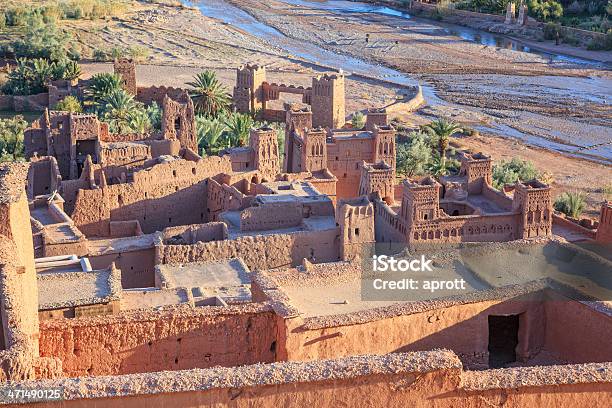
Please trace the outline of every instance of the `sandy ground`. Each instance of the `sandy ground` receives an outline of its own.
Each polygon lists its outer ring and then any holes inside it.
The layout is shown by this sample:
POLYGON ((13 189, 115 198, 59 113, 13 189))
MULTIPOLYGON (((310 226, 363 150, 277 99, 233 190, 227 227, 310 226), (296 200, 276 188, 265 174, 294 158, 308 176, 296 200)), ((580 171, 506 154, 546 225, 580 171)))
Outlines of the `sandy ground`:
MULTIPOLYGON (((550 63, 541 56, 474 44, 451 37, 433 38, 434 29, 426 24, 377 15, 345 14, 293 6, 277 1, 263 3, 250 0, 231 0, 263 21, 289 36, 297 36, 329 49, 384 63, 410 73, 435 89, 428 105, 415 114, 407 114, 402 118, 415 125, 425 123, 432 117, 441 115, 475 127, 493 123, 507 126, 509 137, 515 129, 539 140, 551 140, 595 157, 612 149, 610 94, 610 72, 550 63), (364 46, 365 31, 376 36, 369 47, 364 46)), ((151 50, 145 64, 138 67, 138 84, 182 86, 204 68, 215 70, 230 90, 235 80, 234 68, 247 62, 266 64, 270 81, 308 86, 311 76, 326 69, 288 56, 282 49, 221 21, 203 16, 197 9, 143 5, 125 16, 101 23, 70 22, 85 49, 138 46, 151 50)), ((503 130, 495 135, 483 128, 480 136, 457 140, 458 145, 492 154, 495 160, 518 157, 533 161, 538 168, 553 175, 555 194, 561 191, 580 190, 589 193, 590 214, 594 215, 602 198, 601 187, 612 180, 612 167, 559 154, 551 150, 530 147, 505 136, 503 130)), ((408 90, 401 87, 352 77, 347 82, 347 112, 389 104, 408 90)), ((110 64, 85 64, 87 74, 111 70, 110 64)))

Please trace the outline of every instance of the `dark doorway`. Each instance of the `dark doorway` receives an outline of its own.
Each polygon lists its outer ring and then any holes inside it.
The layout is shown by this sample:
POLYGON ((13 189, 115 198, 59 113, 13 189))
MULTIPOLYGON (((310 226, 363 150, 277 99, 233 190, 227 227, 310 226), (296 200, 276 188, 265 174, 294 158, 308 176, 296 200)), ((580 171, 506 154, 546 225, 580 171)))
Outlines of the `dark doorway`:
POLYGON ((489 355, 489 368, 501 368, 507 366, 508 364, 516 361, 516 348, 518 344, 519 315, 500 316, 488 315, 489 341, 488 347, 489 355))

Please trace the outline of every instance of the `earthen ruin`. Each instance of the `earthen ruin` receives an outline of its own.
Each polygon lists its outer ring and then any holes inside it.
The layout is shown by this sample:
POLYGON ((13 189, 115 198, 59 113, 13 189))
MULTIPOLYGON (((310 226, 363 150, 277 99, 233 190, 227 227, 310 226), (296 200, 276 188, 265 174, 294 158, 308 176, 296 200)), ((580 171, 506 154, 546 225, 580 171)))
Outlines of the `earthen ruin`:
POLYGON ((266 83, 264 67, 249 66, 238 69, 233 105, 242 113, 263 109, 263 116, 285 123, 285 150, 280 152, 276 131, 267 127, 251 130, 248 146, 229 149, 214 157, 197 155, 194 105, 183 89, 137 87, 133 62, 115 63, 126 88, 144 103, 158 102, 163 109, 163 131, 144 135, 115 135, 94 116, 47 111, 26 133, 27 162, 0 166, 0 317, 0 388, 9 384, 27 388, 62 387, 62 401, 45 401, 40 406, 76 407, 94 403, 103 406, 341 406, 566 406, 605 406, 612 391, 612 311, 609 304, 611 263, 606 247, 612 240, 612 204, 603 203, 599 227, 574 244, 555 235, 555 228, 582 230, 553 211, 550 187, 538 180, 521 181, 500 191, 492 186, 492 160, 483 153, 459 152, 460 168, 458 175, 399 180, 395 172, 396 136, 384 110, 369 109, 364 129, 345 127, 344 76, 338 73, 314 78, 312 89, 266 83), (362 286, 376 278, 363 272, 371 250, 395 248, 414 256, 427 254, 432 260, 436 276, 466 281, 465 291, 420 292, 409 299, 370 299, 362 286), (301 94, 306 107, 287 104, 282 112, 269 110, 265 104, 284 92, 301 94))

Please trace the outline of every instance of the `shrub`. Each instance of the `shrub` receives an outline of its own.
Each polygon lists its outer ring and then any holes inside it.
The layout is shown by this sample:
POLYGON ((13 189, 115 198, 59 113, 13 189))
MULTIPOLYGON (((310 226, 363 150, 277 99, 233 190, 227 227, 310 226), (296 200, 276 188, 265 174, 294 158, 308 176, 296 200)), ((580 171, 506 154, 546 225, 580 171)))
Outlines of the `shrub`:
POLYGON ((541 21, 554 21, 559 19, 563 14, 563 8, 561 4, 556 1, 552 0, 528 0, 527 4, 528 8, 528 14, 541 21))
POLYGON ((396 169, 397 173, 407 177, 423 174, 425 173, 432 158, 432 148, 426 141, 426 137, 421 133, 412 133, 411 143, 402 143, 397 145, 396 156, 396 169))
POLYGON ((586 201, 587 195, 583 193, 579 192, 565 192, 556 199, 554 205, 555 210, 556 210, 574 218, 579 218, 583 212, 586 207, 586 201))
POLYGON ((498 189, 502 189, 505 184, 512 184, 518 181, 527 181, 539 177, 540 173, 531 162, 521 160, 517 158, 514 158, 508 162, 502 160, 499 164, 494 165, 492 173, 493 181, 493 186, 498 189))
POLYGON ((11 44, 16 57, 37 58, 44 58, 53 61, 59 61, 66 58, 69 36, 52 23, 46 24, 43 20, 40 15, 31 15, 28 20, 28 25, 22 38, 15 41, 11 44))
POLYGON ((543 31, 544 39, 549 40, 554 40, 559 36, 560 36, 561 31, 561 27, 558 23, 554 23, 550 22, 545 24, 543 31))
POLYGON ((612 29, 602 38, 598 37, 593 38, 589 44, 587 45, 587 49, 592 50, 599 50, 612 51, 612 29))
POLYGON ((61 111, 77 113, 83 113, 83 108, 80 102, 76 97, 72 96, 67 96, 61 101, 55 105, 54 110, 61 111))
POLYGON ((0 119, 0 162, 23 160, 24 156, 24 132, 28 125, 22 116, 19 115, 12 118, 6 119, 0 119))
POLYGON ((366 123, 366 119, 365 115, 361 112, 357 112, 352 116, 351 121, 352 127, 355 129, 363 129, 366 123))
POLYGON ((107 62, 112 60, 112 59, 108 52, 104 50, 99 49, 95 49, 93 53, 93 59, 97 62, 107 62))

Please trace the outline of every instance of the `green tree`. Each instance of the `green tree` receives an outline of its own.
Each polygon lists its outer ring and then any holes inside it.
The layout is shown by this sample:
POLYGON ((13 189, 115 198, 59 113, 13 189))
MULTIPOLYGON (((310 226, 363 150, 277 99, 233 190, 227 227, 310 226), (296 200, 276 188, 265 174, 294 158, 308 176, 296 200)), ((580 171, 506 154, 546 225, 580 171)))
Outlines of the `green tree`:
POLYGON ((565 192, 555 200, 554 206, 555 210, 559 211, 571 217, 575 218, 579 218, 583 212, 586 207, 586 203, 587 195, 583 193, 579 192, 565 192))
POLYGON ((397 173, 406 177, 410 177, 414 175, 424 174, 426 172, 427 164, 430 162, 432 154, 431 146, 427 143, 423 134, 419 133, 412 133, 410 143, 402 143, 397 145, 396 154, 396 169, 397 173))
POLYGON ((80 102, 76 97, 72 96, 67 96, 62 100, 55 105, 54 110, 61 111, 77 113, 83 112, 82 106, 80 102))
POLYGON ((41 15, 34 13, 28 17, 25 33, 23 37, 15 41, 12 45, 17 57, 42 58, 52 61, 62 61, 66 56, 68 43, 70 36, 59 28, 52 22, 46 23, 41 15))
POLYGON ((438 154, 433 154, 430 161, 426 164, 427 172, 432 175, 436 177, 444 176, 456 171, 458 167, 458 164, 456 160, 447 160, 442 157, 438 154))
POLYGON ((86 90, 87 99, 89 104, 95 107, 100 104, 100 102, 106 98, 111 94, 122 89, 121 77, 119 75, 107 73, 100 73, 92 76, 89 85, 86 90))
POLYGON ((195 108, 198 113, 210 118, 215 118, 229 110, 231 100, 226 88, 220 83, 213 71, 207 70, 198 74, 194 77, 194 81, 186 83, 191 87, 190 94, 193 100, 195 108))
POLYGON ((227 129, 228 143, 229 147, 242 146, 246 145, 248 142, 250 130, 254 124, 253 118, 247 114, 233 113, 226 118, 225 122, 227 129))
POLYGON ((75 61, 66 61, 62 66, 62 78, 66 80, 70 80, 70 81, 78 79, 82 73, 80 65, 75 61))
POLYGON ((151 133, 153 129, 150 118, 145 109, 135 107, 133 111, 128 115, 127 122, 128 127, 131 132, 139 134, 144 134, 151 133))
POLYGON ((361 112, 357 112, 355 113, 354 113, 351 119, 351 123, 353 128, 356 129, 363 129, 366 123, 366 119, 365 115, 361 112))
POLYGON ((140 108, 132 96, 123 89, 118 90, 115 90, 101 100, 101 104, 102 108, 101 115, 104 121, 109 123, 109 128, 112 133, 125 134, 132 132, 130 122, 134 117, 134 111, 140 108))
POLYGON ((516 158, 509 161, 503 161, 493 166, 492 175, 494 187, 501 190, 505 184, 513 184, 519 181, 527 181, 539 177, 540 173, 535 167, 533 163, 516 158))
POLYGON ((162 111, 158 104, 154 101, 152 104, 146 107, 145 110, 151 124, 152 130, 161 130, 162 115, 162 111))
POLYGON ((227 128, 224 122, 218 119, 210 119, 200 115, 196 116, 196 117, 196 131, 198 146, 202 155, 209 155, 218 153, 224 147, 222 143, 222 137, 227 128))
POLYGON ((19 115, 12 118, 6 119, 0 119, 0 162, 15 161, 24 159, 24 132, 28 125, 22 116, 19 115))
POLYGON ((424 126, 423 125, 423 130, 431 136, 433 140, 431 144, 436 143, 439 154, 443 162, 446 158, 446 152, 448 148, 450 139, 451 136, 462 131, 461 127, 454 123, 445 119, 438 119, 424 126))

